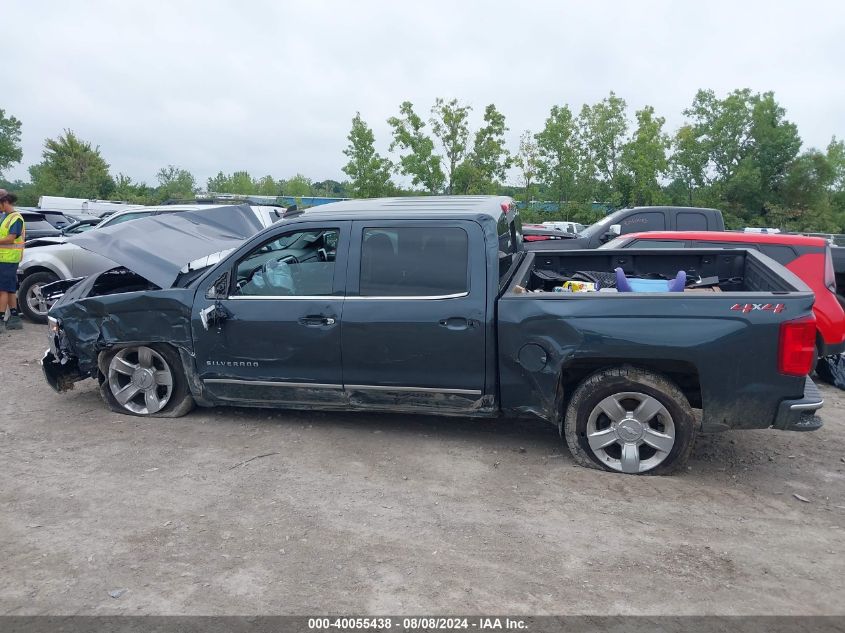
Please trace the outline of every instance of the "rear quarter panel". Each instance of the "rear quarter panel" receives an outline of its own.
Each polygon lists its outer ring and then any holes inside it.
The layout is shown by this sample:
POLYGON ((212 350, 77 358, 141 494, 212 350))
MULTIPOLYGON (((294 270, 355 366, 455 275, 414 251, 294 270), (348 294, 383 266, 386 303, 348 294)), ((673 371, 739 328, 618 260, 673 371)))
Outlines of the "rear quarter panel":
POLYGON ((567 372, 581 364, 607 367, 626 363, 650 368, 657 363, 697 373, 703 412, 703 430, 712 431, 733 428, 758 428, 770 426, 780 400, 803 395, 804 379, 779 375, 777 361, 780 322, 810 314, 814 298, 808 291, 773 297, 770 293, 686 294, 682 295, 592 294, 536 298, 531 295, 508 295, 499 300, 498 331, 501 405, 510 414, 534 414, 554 422, 561 405, 559 388, 567 372), (545 349, 548 361, 541 370, 528 369, 520 360, 520 350, 533 343, 545 349), (736 304, 773 302, 783 303, 784 311, 752 310, 746 313, 731 308, 736 304))

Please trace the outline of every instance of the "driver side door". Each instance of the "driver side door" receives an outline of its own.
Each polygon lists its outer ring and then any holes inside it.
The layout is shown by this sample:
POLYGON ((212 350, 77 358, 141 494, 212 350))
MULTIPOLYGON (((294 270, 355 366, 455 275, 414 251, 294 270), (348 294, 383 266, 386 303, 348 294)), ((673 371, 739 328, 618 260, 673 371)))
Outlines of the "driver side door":
POLYGON ((211 275, 198 290, 192 317, 197 367, 206 394, 216 400, 237 403, 296 405, 344 403, 340 346, 340 333, 346 281, 346 263, 351 222, 300 222, 282 227, 270 236, 241 249, 229 260, 230 264, 211 275), (215 308, 216 317, 205 327, 202 311, 215 308))

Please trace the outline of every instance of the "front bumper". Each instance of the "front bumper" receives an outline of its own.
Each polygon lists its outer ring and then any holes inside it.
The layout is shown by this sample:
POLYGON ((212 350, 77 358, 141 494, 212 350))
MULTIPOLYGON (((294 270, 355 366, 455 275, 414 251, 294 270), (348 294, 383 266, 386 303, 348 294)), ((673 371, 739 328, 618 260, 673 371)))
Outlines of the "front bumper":
POLYGON ((87 377, 80 372, 77 360, 74 358, 69 358, 65 357, 64 361, 59 361, 53 351, 48 349, 44 354, 41 361, 42 370, 46 381, 56 392, 63 392, 72 389, 74 383, 87 377))
POLYGON ((803 398, 795 400, 784 400, 779 405, 773 428, 792 431, 815 431, 823 426, 823 421, 815 414, 823 405, 824 401, 816 385, 808 376, 805 381, 804 394, 803 398))

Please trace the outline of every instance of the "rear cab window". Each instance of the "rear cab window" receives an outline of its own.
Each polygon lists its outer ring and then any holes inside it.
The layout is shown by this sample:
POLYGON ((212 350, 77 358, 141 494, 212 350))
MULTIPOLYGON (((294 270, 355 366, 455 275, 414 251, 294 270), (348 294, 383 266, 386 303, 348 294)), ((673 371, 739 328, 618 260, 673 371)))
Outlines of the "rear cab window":
POLYGON ((704 231, 708 230, 707 218, 703 213, 697 212, 679 212, 676 217, 676 230, 681 231, 704 231))
POLYGON ((517 211, 514 207, 510 213, 510 218, 507 213, 502 215, 497 222, 498 248, 499 274, 499 291, 503 290, 511 274, 520 261, 518 254, 523 251, 522 224, 517 211))

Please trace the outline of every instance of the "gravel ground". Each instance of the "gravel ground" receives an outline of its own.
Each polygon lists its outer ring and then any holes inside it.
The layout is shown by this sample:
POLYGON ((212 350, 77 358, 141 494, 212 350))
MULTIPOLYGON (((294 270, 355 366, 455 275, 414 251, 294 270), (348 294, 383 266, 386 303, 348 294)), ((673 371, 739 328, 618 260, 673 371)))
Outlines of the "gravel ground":
POLYGON ((90 380, 65 395, 54 394, 43 381, 37 360, 45 347, 44 327, 27 324, 24 331, 0 335, 2 394, 0 414, 0 614, 311 614, 315 613, 714 614, 845 614, 845 393, 825 386, 824 429, 804 434, 761 430, 700 438, 687 472, 671 477, 632 477, 577 468, 551 427, 528 421, 481 421, 412 416, 231 409, 198 410, 178 420, 146 420, 109 413, 90 380))

